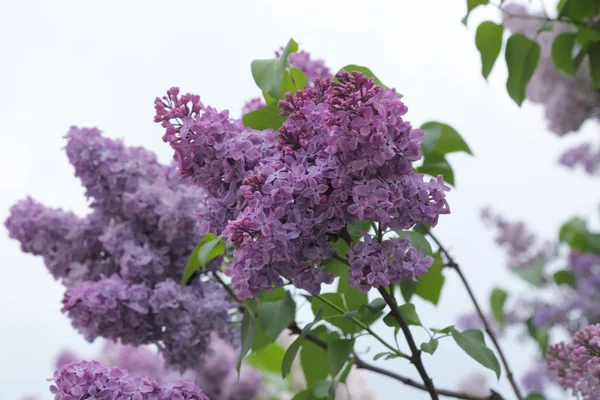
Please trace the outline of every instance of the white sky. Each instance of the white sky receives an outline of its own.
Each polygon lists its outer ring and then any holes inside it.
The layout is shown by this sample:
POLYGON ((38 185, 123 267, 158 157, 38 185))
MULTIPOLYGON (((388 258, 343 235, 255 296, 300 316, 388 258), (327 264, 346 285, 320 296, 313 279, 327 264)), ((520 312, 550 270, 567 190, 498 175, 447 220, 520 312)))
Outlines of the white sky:
MULTIPOLYGON (((128 145, 142 145, 157 152, 166 163, 171 155, 169 147, 161 142, 161 128, 153 123, 153 98, 176 84, 183 90, 201 94, 204 103, 239 114, 243 101, 258 94, 248 67, 253 58, 267 58, 291 37, 315 56, 324 58, 333 70, 349 63, 369 66, 383 82, 404 94, 409 110, 408 119, 417 125, 429 120, 441 120, 454 126, 467 140, 477 157, 451 155, 458 186, 449 197, 453 214, 442 218, 437 231, 466 272, 481 302, 486 304, 491 287, 500 286, 510 291, 527 290, 504 270, 505 259, 477 218, 482 205, 491 204, 511 217, 524 219, 545 237, 553 238, 561 221, 575 214, 595 217, 600 190, 595 182, 578 173, 565 172, 554 163, 563 146, 583 140, 581 136, 560 140, 546 131, 541 108, 527 104, 520 110, 508 97, 503 86, 506 74, 502 59, 487 84, 480 75, 480 64, 473 37, 477 19, 497 17, 492 10, 474 13, 469 30, 460 23, 466 9, 463 0, 377 1, 199 1, 68 1, 0 0, 0 131, 3 139, 0 148, 0 220, 5 221, 10 204, 29 195, 48 205, 86 213, 86 200, 62 149, 64 136, 70 125, 97 126, 111 137, 124 138, 128 145)), ((70 347, 90 357, 99 346, 87 344, 59 312, 63 288, 48 275, 41 259, 21 253, 2 225, 0 232, 0 384, 3 399, 16 399, 30 393, 50 398, 45 379, 51 376, 53 358, 62 347, 70 347)), ((451 340, 443 340, 435 357, 424 354, 424 363, 439 387, 453 388, 461 376, 483 368, 463 354, 451 340)), ((441 327, 453 323, 456 315, 473 309, 456 276, 449 272, 439 308, 420 302, 416 303, 422 319, 428 326, 441 327)), ((425 395, 386 378, 371 377, 384 399, 427 399, 425 395)), ((528 367, 531 348, 507 342, 506 349, 517 375, 528 367)), ((401 374, 417 377, 410 364, 388 361, 385 366, 401 374)), ((510 399, 510 391, 503 376, 497 389, 510 399)), ((583 135, 594 138, 596 126, 587 124, 583 135)), ((496 381, 492 372, 486 372, 491 382, 496 381)))

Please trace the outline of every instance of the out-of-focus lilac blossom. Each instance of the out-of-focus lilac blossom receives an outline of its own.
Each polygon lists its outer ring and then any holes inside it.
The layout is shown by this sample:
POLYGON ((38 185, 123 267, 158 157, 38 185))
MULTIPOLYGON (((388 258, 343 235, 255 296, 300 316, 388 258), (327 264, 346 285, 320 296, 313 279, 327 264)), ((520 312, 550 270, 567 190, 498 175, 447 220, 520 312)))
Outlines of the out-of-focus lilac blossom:
POLYGON ((565 151, 561 156, 558 162, 567 168, 574 169, 580 166, 590 175, 596 175, 600 168, 600 150, 592 150, 592 143, 583 143, 583 144, 576 146, 565 151))
POLYGON ((244 115, 252 111, 254 111, 263 107, 266 106, 266 105, 262 99, 257 97, 252 99, 245 103, 245 104, 242 110, 242 115, 244 115))
POLYGON ((481 213, 482 220, 491 228, 495 229, 497 233, 496 238, 496 243, 507 250, 509 261, 509 266, 514 270, 525 270, 535 267, 537 263, 547 263, 557 258, 557 244, 550 242, 541 242, 531 233, 523 222, 512 222, 507 220, 499 214, 495 214, 488 208, 484 208, 481 213))
MULTIPOLYGON (((576 75, 572 77, 565 74, 555 67, 552 57, 552 44, 555 37, 567 29, 566 25, 554 22, 552 31, 543 31, 536 37, 541 49, 541 54, 538 66, 527 87, 527 98, 533 102, 544 104, 546 117, 549 129, 559 135, 564 135, 570 132, 577 131, 586 120, 593 118, 597 118, 600 112, 600 93, 596 90, 590 76, 589 64, 585 60, 576 75)), ((504 24, 512 33, 520 33, 532 38, 545 25, 545 21, 529 18, 518 18, 519 15, 525 16, 540 15, 531 12, 524 6, 514 3, 510 3, 503 6, 504 14, 504 24)))
POLYGON ((540 359, 536 364, 523 375, 521 382, 526 391, 542 393, 546 391, 556 380, 554 373, 549 369, 547 363, 540 359))
POLYGON ((487 376, 484 374, 478 372, 476 373, 472 373, 461 378, 457 386, 457 391, 473 396, 490 396, 490 385, 487 376))

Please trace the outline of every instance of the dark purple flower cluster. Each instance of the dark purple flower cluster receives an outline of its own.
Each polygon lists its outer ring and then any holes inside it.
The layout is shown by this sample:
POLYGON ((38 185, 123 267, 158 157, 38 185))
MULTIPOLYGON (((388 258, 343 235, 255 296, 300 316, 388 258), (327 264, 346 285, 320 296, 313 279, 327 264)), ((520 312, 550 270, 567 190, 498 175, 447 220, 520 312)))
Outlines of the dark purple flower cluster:
MULTIPOLYGON (((115 365, 135 376, 144 375, 152 376, 161 385, 184 380, 194 380, 211 400, 241 400, 254 399, 261 388, 261 376, 254 370, 246 366, 242 368, 239 378, 236 369, 237 358, 239 353, 228 343, 213 335, 210 345, 211 351, 206 357, 205 362, 193 369, 189 369, 183 372, 170 368, 166 365, 162 355, 145 346, 136 347, 120 345, 114 342, 107 342, 100 354, 98 361, 104 365, 115 365)), ((69 351, 63 351, 58 358, 56 364, 57 369, 66 364, 80 360, 76 355, 69 351)))
MULTIPOLYGON (((183 288, 175 282, 180 280, 190 255, 201 236, 195 213, 197 200, 203 198, 203 191, 180 177, 174 167, 161 166, 154 154, 143 149, 125 147, 121 141, 103 138, 98 130, 72 128, 68 134, 67 154, 90 199, 92 211, 85 219, 61 210, 48 208, 29 198, 14 205, 6 223, 10 236, 20 241, 24 251, 43 256, 48 268, 55 278, 60 279, 69 287, 63 301, 63 311, 69 314, 74 326, 90 341, 100 336, 137 345, 149 343, 159 344, 168 362, 179 367, 189 367, 197 364, 208 350, 211 331, 223 337, 231 337, 229 310, 233 307, 226 297, 226 292, 218 285, 205 280, 183 288)), ((221 259, 216 259, 209 266, 209 271, 219 267, 221 259)))
MULTIPOLYGON (((439 215, 450 212, 444 195, 449 189, 440 177, 426 181, 412 170, 412 162, 421 159, 420 147, 424 132, 402 120, 408 109, 392 90, 385 90, 361 74, 342 71, 335 76, 339 82, 318 80, 314 88, 306 88, 280 102, 281 114, 288 118, 278 132, 260 132, 243 128, 240 121, 230 121, 226 114, 202 105, 197 97, 186 95, 179 97, 177 89, 171 89, 165 97, 156 101, 157 118, 167 130, 163 139, 171 144, 182 173, 204 188, 211 199, 205 204, 212 206, 205 213, 222 216, 204 229, 223 234, 234 247, 234 260, 226 271, 239 297, 247 297, 283 284, 283 278, 291 280, 295 286, 317 293, 322 282, 331 282, 332 276, 323 272, 320 263, 336 252, 328 241, 341 233, 345 226, 359 219, 373 220, 390 229, 409 229, 420 223, 436 224, 439 215)), ((395 280, 398 276, 388 276, 387 280, 395 280)))
POLYGON ((381 243, 374 241, 370 235, 364 235, 364 241, 354 243, 349 250, 350 271, 349 282, 351 286, 367 291, 373 287, 378 288, 399 283, 403 280, 415 280, 420 275, 425 274, 433 262, 433 258, 424 255, 423 250, 418 251, 412 246, 408 236, 386 240, 381 243))
POLYGON ((100 337, 116 340, 120 339, 122 343, 137 345, 149 343, 158 343, 168 364, 186 368, 193 368, 208 351, 211 333, 215 332, 225 335, 230 329, 229 311, 231 306, 225 298, 226 292, 216 285, 203 283, 198 280, 183 288, 171 278, 157 284, 153 289, 143 284, 132 284, 116 275, 96 281, 87 281, 66 291, 63 301, 63 311, 68 314, 74 326, 90 341, 100 337))
POLYGON ((108 368, 95 361, 81 361, 61 366, 54 374, 50 388, 55 400, 82 400, 87 399, 118 400, 210 400, 193 382, 179 381, 161 387, 152 377, 145 375, 130 378, 127 371, 118 367, 108 368))
POLYGON ((585 400, 596 400, 600 391, 600 325, 590 325, 574 334, 572 343, 568 343, 562 342, 549 348, 546 357, 549 368, 556 374, 558 382, 566 389, 570 389, 575 396, 580 396, 585 400))

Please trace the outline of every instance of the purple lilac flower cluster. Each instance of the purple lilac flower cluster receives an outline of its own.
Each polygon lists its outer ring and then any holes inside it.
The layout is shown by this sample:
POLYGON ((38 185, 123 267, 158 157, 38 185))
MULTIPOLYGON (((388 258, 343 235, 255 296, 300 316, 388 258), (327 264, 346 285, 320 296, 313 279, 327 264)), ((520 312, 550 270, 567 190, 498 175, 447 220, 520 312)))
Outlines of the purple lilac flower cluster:
MULTIPOLYGON (((544 31, 537 34, 537 40, 541 48, 541 54, 538 66, 527 88, 527 98, 533 102, 544 104, 546 117, 550 130, 559 135, 564 135, 570 132, 579 130, 582 124, 589 119, 598 117, 600 110, 600 94, 595 88, 590 76, 589 66, 587 62, 583 62, 577 74, 573 77, 566 75, 555 67, 552 57, 552 44, 555 37, 567 29, 565 24, 554 23, 552 32, 544 31)), ((542 16, 544 15, 532 13, 520 4, 512 3, 503 6, 504 14, 504 24, 512 33, 520 33, 532 38, 544 25, 546 21, 529 18, 521 18, 517 16, 542 16)))
POLYGON ((210 400, 199 387, 188 381, 178 381, 174 383, 161 386, 151 377, 146 375, 133 377, 129 375, 127 371, 117 367, 108 368, 95 361, 80 361, 61 366, 54 374, 50 388, 55 400, 69 400, 98 399, 114 400, 118 399, 139 400, 210 400))
POLYGON ((564 388, 570 389, 575 396, 580 396, 585 400, 596 400, 600 391, 600 325, 590 325, 575 333, 571 344, 563 342, 550 347, 546 356, 549 368, 556 374, 557 380, 564 388))
POLYGON ((590 175, 596 175, 600 169, 600 150, 592 148, 592 143, 584 143, 566 150, 559 159, 559 163, 568 168, 574 169, 580 166, 590 175))
POLYGON ((364 235, 364 241, 356 242, 352 245, 349 251, 350 271, 349 282, 351 286, 367 291, 373 287, 377 288, 399 283, 403 280, 415 280, 420 275, 425 274, 433 262, 433 258, 424 255, 423 250, 418 251, 412 246, 407 236, 388 240, 378 243, 369 235, 364 235))
MULTIPOLYGON (((121 141, 103 138, 98 130, 72 128, 67 135, 67 154, 91 201, 92 212, 84 219, 63 210, 47 208, 29 198, 14 205, 6 223, 10 236, 20 241, 23 251, 43 256, 49 271, 68 287, 63 300, 63 312, 67 313, 75 326, 90 341, 100 336, 133 344, 160 343, 168 363, 181 367, 195 366, 206 352, 211 331, 226 337, 232 336, 229 311, 232 307, 222 287, 205 280, 183 288, 175 282, 180 280, 190 254, 201 236, 195 214, 195 203, 204 196, 202 190, 181 178, 174 167, 161 166, 154 154, 143 149, 125 147, 121 141)), ((215 260, 209 267, 209 271, 219 267, 222 260, 215 260)))
POLYGON ((496 243, 506 249, 509 259, 509 264, 512 270, 526 270, 533 267, 539 263, 547 263, 557 258, 557 245, 548 241, 540 243, 533 233, 531 233, 523 222, 510 222, 500 215, 492 212, 490 208, 484 208, 481 213, 481 217, 485 224, 497 231, 496 239, 496 243))
MULTIPOLYGON (((212 351, 206 357, 205 362, 194 369, 189 369, 183 372, 168 367, 162 355, 145 346, 134 347, 121 345, 114 342, 107 342, 98 359, 101 364, 117 366, 135 376, 143 375, 152 376, 158 384, 163 385, 181 380, 193 380, 200 386, 205 394, 212 400, 243 400, 252 399, 256 397, 261 387, 261 376, 254 370, 246 366, 242 367, 239 379, 236 369, 238 353, 230 344, 213 335, 210 345, 212 351)), ((80 360, 76 355, 69 351, 62 351, 56 362, 56 368, 60 368, 66 364, 80 360)))
MULTIPOLYGON (((172 146, 182 174, 207 190, 206 211, 201 211, 204 232, 222 233, 234 247, 234 260, 226 271, 239 297, 250 297, 259 292, 283 285, 283 278, 291 280, 295 286, 317 293, 321 284, 334 279, 318 265, 336 252, 328 240, 338 237, 347 225, 358 219, 372 220, 394 230, 409 229, 421 223, 436 224, 440 214, 450 213, 444 194, 448 189, 441 176, 426 182, 423 175, 413 173, 412 163, 421 158, 420 146, 424 133, 403 119, 408 109, 393 90, 385 90, 360 73, 341 71, 336 76, 338 82, 323 80, 280 101, 281 115, 288 118, 278 132, 245 129, 240 121, 228 119, 228 114, 203 106, 197 95, 178 96, 178 89, 171 89, 165 97, 156 99, 156 119, 167 129, 163 139, 172 146)), ((389 269, 388 281, 396 280, 399 272, 412 277, 424 271, 428 261, 406 248, 403 260, 395 259, 397 265, 389 269)))

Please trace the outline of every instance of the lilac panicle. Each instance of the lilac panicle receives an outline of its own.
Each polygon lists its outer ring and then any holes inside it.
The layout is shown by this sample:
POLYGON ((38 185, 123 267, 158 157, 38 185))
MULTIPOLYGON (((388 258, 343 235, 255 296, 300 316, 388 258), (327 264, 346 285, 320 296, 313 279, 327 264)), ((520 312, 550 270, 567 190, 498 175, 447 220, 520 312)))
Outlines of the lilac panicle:
MULTIPOLYGON (((231 341, 234 337, 229 310, 234 307, 226 298, 226 291, 207 278, 183 288, 178 284, 190 256, 201 235, 197 222, 197 204, 205 198, 203 190, 179 176, 174 167, 159 164, 154 154, 141 148, 127 147, 120 141, 103 138, 98 130, 72 128, 67 135, 67 154, 91 201, 91 213, 84 217, 60 210, 45 207, 29 198, 14 205, 6 223, 10 236, 20 241, 24 251, 43 256, 47 267, 54 277, 61 280, 68 288, 63 300, 63 311, 69 315, 74 326, 89 340, 102 337, 135 345, 159 343, 167 362, 182 369, 198 364, 208 352, 208 344, 212 332, 231 341)), ((208 265, 208 273, 222 265, 218 257, 208 265)))
POLYGON ((562 154, 559 160, 560 164, 568 168, 573 169, 580 166, 590 175, 596 175, 600 169, 600 150, 596 149, 592 149, 592 144, 588 142, 578 145, 567 150, 562 154))
POLYGON ((349 282, 351 286, 367 291, 374 287, 379 288, 399 283, 403 280, 415 280, 419 276, 426 273, 433 262, 433 258, 423 254, 423 250, 417 251, 412 245, 408 236, 400 238, 385 240, 381 244, 376 242, 368 235, 364 235, 364 240, 353 244, 349 250, 350 272, 349 282))
POLYGON ((210 400, 193 382, 181 381, 161 387, 152 377, 145 375, 133 377, 129 375, 127 371, 118 367, 107 368, 96 361, 82 361, 64 365, 55 371, 50 388, 55 400, 113 399, 148 400, 210 400))
POLYGON ((563 387, 570 390, 576 396, 580 396, 585 400, 596 400, 599 392, 600 394, 600 325, 590 325, 575 333, 572 343, 568 343, 562 342, 549 348, 546 358, 550 369, 556 374, 557 380, 563 387))
MULTIPOLYGON (((260 374, 256 371, 247 366, 243 366, 239 379, 236 369, 239 350, 234 348, 227 342, 213 335, 210 344, 211 351, 206 357, 204 362, 184 371, 175 370, 166 365, 163 354, 144 346, 121 345, 114 342, 107 342, 101 352, 97 360, 104 365, 116 366, 134 376, 140 376, 145 375, 153 377, 162 387, 175 389, 178 385, 177 381, 188 381, 193 380, 211 400, 243 400, 256 398, 262 383, 260 374)), ((68 353, 73 362, 81 359, 71 352, 63 351, 61 355, 68 353)), ((57 360, 57 369, 68 363, 57 360)))
MULTIPOLYGON (((392 90, 384 90, 362 74, 340 71, 336 77, 339 83, 328 80, 319 80, 293 97, 289 92, 279 104, 282 116, 288 117, 278 132, 243 129, 241 121, 228 119, 228 114, 202 105, 198 96, 180 95, 178 89, 172 89, 162 98, 155 99, 156 119, 165 129, 164 139, 174 149, 181 173, 206 190, 208 211, 199 214, 205 222, 207 213, 217 216, 206 229, 225 236, 234 247, 234 261, 226 270, 239 297, 247 297, 283 284, 284 278, 292 281, 295 286, 316 293, 323 283, 331 282, 333 276, 324 272, 321 263, 336 252, 328 241, 339 235, 346 225, 358 219, 373 220, 392 230, 409 229, 421 223, 437 224, 439 215, 450 213, 444 194, 449 190, 441 177, 428 181, 412 171, 412 163, 419 160, 423 131, 413 128, 403 118, 408 109, 392 90)), ((410 260, 405 267, 391 268, 388 280, 412 278, 426 270, 428 259, 409 250, 406 255, 410 260), (407 274, 409 263, 416 272, 407 274)))
POLYGON ((87 281, 66 291, 63 301, 63 312, 67 313, 73 324, 89 341, 102 337, 135 345, 158 343, 168 364, 182 368, 191 368, 198 364, 208 352, 211 334, 216 333, 225 338, 231 340, 231 329, 229 312, 231 305, 227 300, 225 291, 213 284, 203 283, 197 280, 191 285, 184 287, 170 279, 157 284, 152 288, 142 284, 132 284, 116 275, 96 281, 87 281))

